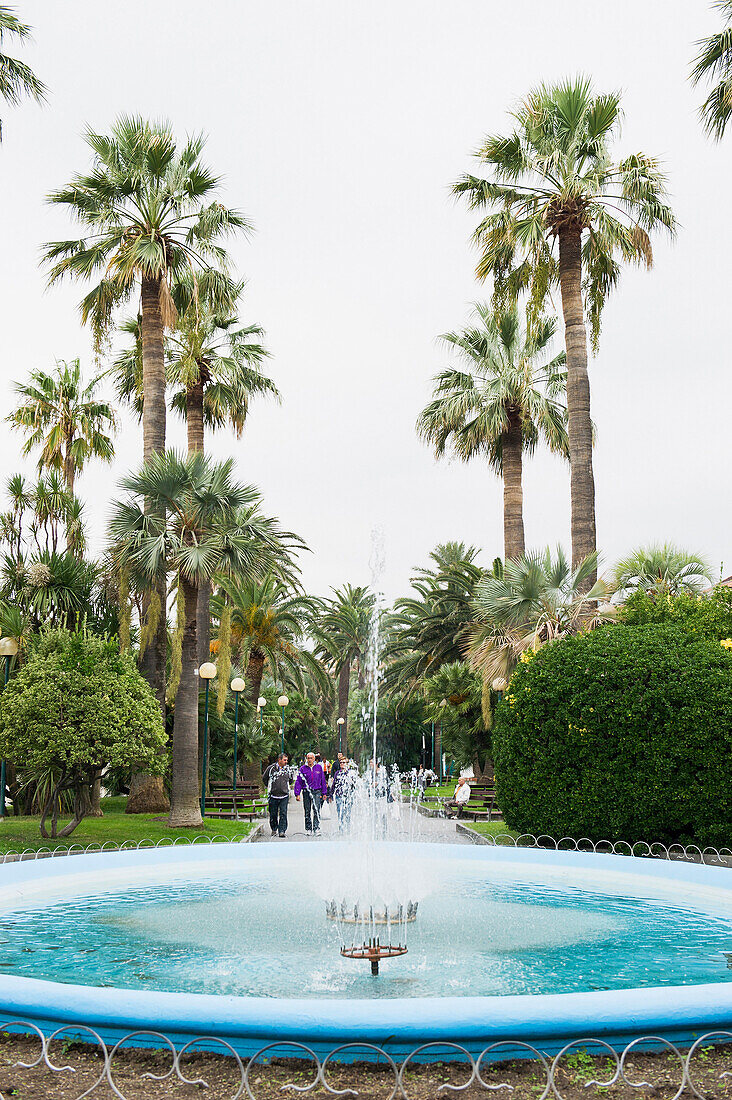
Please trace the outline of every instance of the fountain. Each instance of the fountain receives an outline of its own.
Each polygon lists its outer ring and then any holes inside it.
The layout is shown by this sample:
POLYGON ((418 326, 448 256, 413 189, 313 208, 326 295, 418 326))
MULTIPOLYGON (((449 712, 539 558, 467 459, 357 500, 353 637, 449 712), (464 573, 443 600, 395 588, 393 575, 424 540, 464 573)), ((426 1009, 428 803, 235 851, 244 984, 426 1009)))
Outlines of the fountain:
POLYGON ((195 1036, 222 1037, 240 1054, 251 1054, 268 1044, 306 1044, 319 1054, 353 1043, 379 1043, 395 1057, 426 1043, 455 1043, 472 1052, 513 1039, 553 1052, 580 1035, 602 1034, 610 1045, 648 1034, 675 1041, 729 1024, 732 1017, 732 969, 728 969, 732 928, 732 876, 727 868, 577 851, 415 843, 422 819, 401 797, 400 779, 379 765, 376 723, 380 670, 378 625, 382 604, 379 596, 369 652, 369 725, 373 765, 354 781, 347 829, 337 840, 298 845, 194 844, 11 863, 0 867, 0 1020, 27 1020, 47 1030, 84 1021, 106 1039, 128 1031, 161 1032, 181 1042, 195 1036))

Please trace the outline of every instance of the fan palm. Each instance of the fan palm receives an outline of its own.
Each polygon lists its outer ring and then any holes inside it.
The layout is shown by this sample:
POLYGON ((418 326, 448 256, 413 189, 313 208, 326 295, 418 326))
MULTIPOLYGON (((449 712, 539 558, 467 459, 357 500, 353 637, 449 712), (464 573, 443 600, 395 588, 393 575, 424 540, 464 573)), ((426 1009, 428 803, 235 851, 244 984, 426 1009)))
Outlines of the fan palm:
POLYGON ((365 685, 365 663, 375 599, 373 592, 366 586, 347 585, 335 590, 332 598, 324 602, 324 608, 318 622, 323 633, 319 651, 338 678, 338 717, 343 720, 340 727, 339 744, 343 751, 347 751, 348 721, 348 708, 351 674, 354 663, 357 667, 360 689, 365 685))
POLYGON ((477 585, 473 602, 474 620, 467 649, 471 667, 481 672, 487 684, 495 678, 508 680, 518 659, 529 649, 534 650, 549 641, 592 628, 603 619, 604 611, 596 609, 596 600, 607 596, 609 590, 603 580, 597 580, 588 588, 589 579, 597 574, 597 555, 590 555, 574 569, 560 546, 553 557, 550 549, 523 555, 520 559, 506 562, 501 576, 486 577, 477 585))
MULTIPOLYGON (((620 96, 616 93, 596 94, 588 78, 580 76, 555 85, 540 84, 512 113, 517 127, 507 136, 488 136, 476 156, 492 171, 489 180, 466 174, 454 187, 455 193, 466 196, 471 208, 490 209, 473 234, 482 253, 476 270, 480 279, 493 275, 498 298, 528 290, 534 312, 538 312, 548 293, 558 284, 561 293, 567 356, 567 400, 571 479, 572 556, 575 567, 596 551, 595 500, 585 314, 589 319, 593 344, 597 344, 603 304, 620 277, 620 260, 652 266, 651 232, 663 228, 673 235, 676 220, 666 200, 665 178, 656 159, 641 152, 613 161, 612 148, 621 120, 620 96)), ((591 569, 584 581, 590 587, 596 577, 591 569)))
MULTIPOLYGON (((164 330, 176 321, 170 286, 186 281, 203 300, 223 306, 229 300, 231 281, 227 274, 228 259, 222 243, 232 232, 249 228, 243 216, 213 199, 220 180, 200 159, 206 141, 202 136, 190 137, 179 147, 168 122, 151 122, 139 117, 121 116, 106 135, 87 130, 84 137, 94 157, 90 172, 73 177, 70 185, 49 195, 49 202, 65 206, 86 232, 81 238, 47 244, 45 254, 51 283, 70 277, 85 282, 100 274, 101 278, 80 304, 83 323, 91 323, 98 347, 111 326, 118 306, 140 293, 141 358, 143 371, 143 447, 145 460, 164 450, 166 425, 164 330)), ((142 670, 164 708, 166 664, 165 616, 160 614, 155 641, 145 651, 142 670)), ((159 589, 156 602, 164 606, 165 593, 159 589)))
POLYGON ((699 52, 695 58, 691 76, 694 86, 703 81, 715 81, 712 89, 699 110, 705 128, 708 134, 718 140, 723 136, 732 113, 732 0, 718 0, 714 5, 722 14, 724 21, 723 30, 698 42, 699 52))
POLYGON ((38 470, 60 470, 68 492, 73 494, 76 475, 81 473, 90 458, 110 462, 115 452, 110 434, 116 427, 116 418, 110 405, 98 397, 99 375, 84 385, 79 358, 70 362, 58 361, 53 372, 32 371, 27 382, 14 384, 20 404, 5 418, 13 427, 26 435, 22 453, 26 456, 39 447, 38 470))
POLYGON ((637 589, 642 589, 654 595, 677 595, 683 592, 698 592, 711 582, 709 563, 702 557, 669 543, 641 547, 615 565, 612 576, 613 587, 624 596, 637 589))
POLYGON ((504 554, 506 559, 520 556, 525 550, 524 535, 522 480, 522 453, 531 454, 541 438, 552 450, 567 456, 566 410, 563 403, 566 380, 564 351, 550 358, 549 348, 557 326, 554 319, 539 318, 529 330, 522 327, 516 305, 495 311, 485 304, 475 305, 476 326, 443 335, 440 340, 456 353, 465 369, 449 369, 436 376, 432 400, 421 413, 417 423, 417 432, 434 447, 437 457, 443 456, 449 444, 456 456, 466 462, 479 455, 485 457, 504 483, 504 554))
MULTIPOLYGON (((41 103, 46 97, 46 87, 35 75, 27 64, 0 52, 0 97, 13 106, 18 104, 24 96, 28 96, 41 103)), ((6 39, 17 39, 20 43, 29 39, 31 28, 20 22, 9 7, 0 5, 0 51, 4 45, 6 39)), ((2 140, 2 120, 0 120, 0 140, 2 140)))
POLYGON ((172 571, 179 587, 179 609, 184 618, 181 655, 181 672, 175 705, 170 826, 193 826, 201 823, 198 789, 198 656, 196 607, 199 587, 216 575, 267 572, 280 551, 283 534, 270 522, 260 523, 257 511, 260 495, 253 487, 240 485, 232 480, 233 460, 215 464, 200 453, 183 458, 170 451, 151 457, 137 474, 127 477, 121 484, 132 496, 116 505, 110 524, 110 537, 117 567, 144 572, 152 585, 172 571))

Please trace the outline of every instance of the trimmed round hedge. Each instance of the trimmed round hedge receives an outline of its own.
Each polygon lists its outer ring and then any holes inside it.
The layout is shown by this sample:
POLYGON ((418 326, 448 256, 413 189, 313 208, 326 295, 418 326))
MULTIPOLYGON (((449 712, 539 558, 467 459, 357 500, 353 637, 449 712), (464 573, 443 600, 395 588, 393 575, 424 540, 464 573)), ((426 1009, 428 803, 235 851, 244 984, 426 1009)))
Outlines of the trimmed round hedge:
POLYGON ((507 825, 522 832, 563 837, 655 842, 692 841, 717 846, 732 845, 732 655, 716 641, 696 636, 676 627, 617 625, 547 644, 525 664, 520 664, 497 711, 493 734, 494 761, 499 799, 507 825))

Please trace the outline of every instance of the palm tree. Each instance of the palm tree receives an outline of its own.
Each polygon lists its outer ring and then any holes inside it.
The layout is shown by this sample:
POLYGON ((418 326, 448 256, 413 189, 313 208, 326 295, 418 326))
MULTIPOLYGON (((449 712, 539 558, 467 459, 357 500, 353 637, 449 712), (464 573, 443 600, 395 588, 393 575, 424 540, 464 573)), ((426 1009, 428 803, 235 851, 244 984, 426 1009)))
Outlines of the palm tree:
POLYGON ((47 244, 45 260, 50 266, 50 283, 69 277, 86 281, 101 272, 101 280, 81 302, 82 322, 91 322, 97 341, 110 329, 117 306, 140 293, 143 382, 143 442, 145 459, 165 449, 165 390, 164 329, 175 324, 176 315, 170 291, 177 281, 189 280, 195 288, 205 279, 206 296, 222 305, 229 300, 230 281, 226 274, 227 257, 220 241, 235 230, 250 228, 242 215, 212 200, 220 180, 200 160, 206 139, 192 136, 179 150, 169 123, 121 116, 107 136, 87 129, 85 138, 94 156, 91 172, 73 177, 69 186, 48 196, 51 203, 64 205, 88 232, 82 238, 47 244))
POLYGON ((115 452, 110 434, 116 428, 116 418, 110 405, 96 396, 101 376, 94 377, 86 386, 82 379, 80 362, 78 358, 69 362, 57 361, 54 372, 32 371, 26 383, 15 383, 15 391, 20 400, 18 406, 5 418, 14 428, 24 433, 26 437, 22 452, 26 456, 39 447, 38 470, 60 470, 68 493, 74 493, 75 477, 82 472, 88 460, 93 458, 110 463, 115 452))
MULTIPOLYGON (((230 425, 238 438, 242 435, 252 396, 269 394, 279 400, 280 395, 275 383, 261 371, 261 364, 269 354, 259 341, 264 331, 257 325, 239 326, 236 314, 229 311, 216 312, 197 299, 188 305, 166 342, 166 371, 168 384, 176 388, 171 405, 187 422, 189 452, 205 450, 204 427, 215 430, 230 425)), ((142 414, 142 366, 140 320, 132 317, 121 326, 133 338, 116 359, 113 369, 120 398, 132 404, 138 415, 142 414)), ((200 589, 198 634, 201 661, 206 660, 209 649, 210 588, 207 584, 200 589)), ((190 294, 190 285, 185 282, 175 287, 182 305, 190 294)), ((243 289, 243 284, 232 284, 232 305, 243 289)))
POLYGON ((359 689, 365 687, 365 659, 368 647, 371 618, 375 604, 375 597, 368 587, 347 585, 339 589, 333 589, 334 596, 325 602, 324 609, 319 618, 319 624, 323 634, 319 650, 338 678, 338 717, 343 719, 339 741, 346 752, 348 729, 348 706, 350 690, 351 671, 355 663, 357 668, 359 689))
POLYGON ((319 607, 318 601, 294 589, 293 584, 274 571, 263 576, 255 577, 234 576, 221 578, 217 584, 217 594, 212 597, 213 614, 220 618, 223 605, 228 604, 231 609, 231 627, 232 649, 237 653, 247 686, 247 698, 256 707, 265 671, 277 683, 304 691, 307 673, 324 688, 326 677, 320 661, 304 643, 318 634, 316 619, 319 607))
MULTIPOLYGON (((603 304, 620 277, 620 260, 652 266, 651 233, 661 227, 673 234, 676 222, 666 199, 665 178, 656 159, 640 152, 614 162, 611 149, 621 121, 620 97, 617 93, 595 94, 589 79, 580 75, 557 85, 540 85, 512 112, 517 128, 508 136, 489 136, 476 155, 492 172, 490 180, 466 175, 454 187, 455 193, 466 196, 471 208, 490 209, 473 234, 482 254, 477 267, 478 278, 494 277, 497 298, 528 290, 533 309, 538 312, 553 287, 560 286, 567 356, 567 400, 571 477, 572 558, 575 568, 596 550, 595 497, 585 314, 589 320, 593 345, 597 345, 603 304)), ((590 570, 584 581, 590 587, 596 578, 590 570)))
POLYGON ((639 588, 655 596, 664 595, 676 596, 682 592, 698 592, 711 582, 709 563, 702 557, 669 543, 641 547, 617 563, 613 570, 612 579, 613 588, 624 596, 639 588))
POLYGON ((456 456, 466 462, 481 454, 504 481, 504 554, 506 559, 521 556, 525 550, 523 512, 522 475, 522 453, 532 453, 542 437, 552 451, 568 456, 569 449, 566 428, 566 410, 563 403, 566 380, 564 351, 550 358, 549 348, 556 329, 556 320, 540 317, 529 330, 522 327, 516 305, 494 311, 486 304, 476 304, 474 313, 479 325, 440 336, 441 341, 456 352, 464 368, 446 370, 436 377, 432 400, 423 410, 416 425, 419 435, 434 446, 436 455, 441 458, 449 443, 456 456))
POLYGON ((260 497, 255 488, 232 481, 233 459, 216 464, 199 453, 183 458, 170 451, 150 457, 138 473, 128 477, 121 484, 132 496, 116 506, 109 527, 116 564, 121 569, 143 570, 151 584, 171 572, 180 589, 179 607, 184 619, 181 655, 181 673, 175 702, 170 823, 174 828, 201 825, 198 782, 198 655, 196 610, 199 586, 215 576, 266 572, 280 549, 278 534, 271 524, 260 525, 256 510, 260 497))
MULTIPOLYGON (((385 677, 387 689, 397 690, 408 696, 421 687, 425 677, 433 676, 443 665, 461 661, 474 615, 472 602, 477 584, 486 573, 475 561, 479 551, 458 541, 439 545, 429 554, 434 567, 420 568, 410 580, 415 595, 398 599, 388 620, 389 633, 385 654, 387 668, 385 677)), ((493 564, 493 575, 500 575, 502 568, 501 560, 497 559, 493 564)))
MULTIPOLYGON (((18 104, 25 95, 31 97, 40 103, 45 99, 47 88, 35 75, 27 64, 0 52, 0 97, 13 106, 18 104)), ((31 28, 20 22, 9 7, 2 5, 0 9, 0 51, 8 37, 23 42, 29 39, 31 28)), ((0 142, 2 139, 2 120, 0 120, 0 142)))
POLYGON ((597 574, 597 555, 589 555, 576 569, 571 566, 562 548, 558 545, 555 558, 549 548, 541 552, 534 552, 505 563, 501 576, 486 577, 477 586, 473 603, 474 621, 467 649, 470 665, 483 675, 484 683, 489 684, 495 679, 508 680, 518 660, 530 650, 534 651, 547 642, 592 628, 605 618, 606 608, 597 609, 596 601, 608 595, 609 589, 601 579, 588 588, 589 579, 597 574))
MULTIPOLYGON (((67 187, 50 195, 48 201, 65 206, 86 231, 81 238, 47 244, 45 255, 51 283, 70 277, 85 282, 99 274, 100 280, 81 302, 82 321, 91 324, 98 348, 111 327, 117 307, 139 293, 141 320, 141 357, 143 372, 143 458, 164 452, 166 424, 164 333, 177 319, 170 288, 184 280, 207 301, 223 306, 229 299, 231 281, 227 274, 228 259, 221 242, 234 231, 250 228, 243 216, 214 199, 220 180, 200 159, 206 140, 201 136, 191 137, 179 148, 168 122, 151 122, 135 116, 121 116, 106 136, 88 128, 84 136, 94 157, 90 172, 75 176, 67 187)), ((153 644, 146 646, 141 668, 165 713, 166 615, 160 612, 153 644)), ((152 800, 139 799, 141 810, 165 804, 161 783, 143 781, 143 789, 155 788, 152 800)), ((147 598, 146 608, 165 608, 166 592, 161 588, 147 598)))
POLYGON ((713 88, 700 108, 700 113, 706 132, 717 140, 721 140, 732 113, 732 0, 717 0, 714 6, 721 12, 724 19, 724 26, 721 31, 698 42, 699 52, 695 58, 691 76, 692 82, 695 86, 702 81, 715 81, 713 88))

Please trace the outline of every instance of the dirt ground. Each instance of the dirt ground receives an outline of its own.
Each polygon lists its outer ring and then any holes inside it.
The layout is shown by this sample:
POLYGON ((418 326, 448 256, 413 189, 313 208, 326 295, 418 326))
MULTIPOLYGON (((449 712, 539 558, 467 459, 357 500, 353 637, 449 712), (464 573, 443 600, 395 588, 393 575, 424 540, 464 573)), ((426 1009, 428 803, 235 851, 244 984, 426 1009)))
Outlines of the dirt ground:
MULTIPOLYGON (((74 1071, 55 1073, 44 1066, 28 1069, 13 1065, 18 1061, 32 1062, 40 1055, 40 1040, 1 1034, 0 1039, 0 1098, 7 1100, 77 1100, 87 1089, 95 1100, 113 1100, 115 1094, 105 1079, 94 1087, 104 1069, 104 1058, 86 1045, 59 1039, 50 1046, 49 1057, 57 1066, 70 1066, 74 1071)), ((186 1077, 199 1083, 185 1084, 174 1076, 162 1081, 150 1080, 145 1074, 166 1075, 171 1068, 172 1058, 164 1052, 128 1049, 116 1053, 111 1072, 119 1093, 127 1100, 200 1097, 221 1100, 247 1095, 235 1058, 199 1053, 184 1057, 180 1068, 186 1077)), ((595 1100, 600 1097, 622 1100, 672 1100, 684 1080, 683 1066, 673 1053, 632 1053, 626 1062, 625 1075, 640 1088, 621 1082, 608 1086, 589 1084, 593 1079, 608 1083, 616 1069, 613 1060, 604 1055, 591 1056, 592 1047, 580 1047, 566 1053, 557 1067, 554 1081, 561 1100, 595 1100)), ((388 1100, 396 1083, 393 1071, 386 1065, 363 1064, 335 1065, 326 1069, 327 1082, 332 1090, 352 1089, 365 1100, 388 1100)), ((315 1079, 313 1063, 294 1061, 253 1065, 250 1075, 251 1094, 258 1100, 271 1100, 293 1094, 287 1083, 301 1090, 315 1079)), ((471 1074, 465 1065, 434 1063, 409 1067, 404 1076, 404 1091, 409 1100, 457 1095, 449 1089, 464 1086, 471 1074)), ((721 1075, 732 1070, 732 1044, 697 1050, 690 1065, 690 1077, 702 1097, 732 1099, 732 1078, 721 1075)), ((486 1085, 510 1084, 512 1100, 540 1100, 547 1086, 547 1075, 538 1060, 502 1061, 482 1070, 486 1085)), ((469 1098, 490 1096, 490 1091, 475 1083, 459 1095, 469 1098)), ((308 1095, 329 1096, 320 1085, 308 1095)), ((684 1093, 691 1100, 693 1094, 687 1082, 684 1093)))

